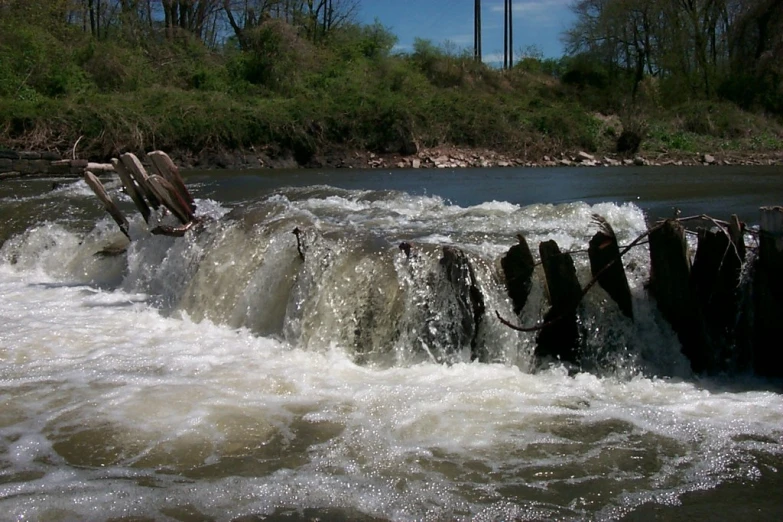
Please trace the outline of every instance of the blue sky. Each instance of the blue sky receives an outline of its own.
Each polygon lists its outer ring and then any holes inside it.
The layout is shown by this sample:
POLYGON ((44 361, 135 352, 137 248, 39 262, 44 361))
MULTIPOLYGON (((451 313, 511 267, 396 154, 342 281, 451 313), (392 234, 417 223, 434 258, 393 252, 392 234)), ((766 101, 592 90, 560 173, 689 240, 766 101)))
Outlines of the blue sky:
MULTIPOLYGON (((359 18, 363 23, 371 23, 377 19, 399 37, 398 50, 410 50, 416 37, 427 39, 439 44, 449 41, 459 49, 468 48, 473 51, 473 16, 474 0, 361 0, 359 18)), ((515 60, 519 55, 519 50, 531 45, 537 46, 546 57, 561 57, 564 49, 559 36, 575 20, 568 7, 572 0, 513 0, 514 15, 514 48, 515 60)), ((503 45, 503 0, 482 0, 483 42, 484 61, 490 63, 502 61, 503 45)))

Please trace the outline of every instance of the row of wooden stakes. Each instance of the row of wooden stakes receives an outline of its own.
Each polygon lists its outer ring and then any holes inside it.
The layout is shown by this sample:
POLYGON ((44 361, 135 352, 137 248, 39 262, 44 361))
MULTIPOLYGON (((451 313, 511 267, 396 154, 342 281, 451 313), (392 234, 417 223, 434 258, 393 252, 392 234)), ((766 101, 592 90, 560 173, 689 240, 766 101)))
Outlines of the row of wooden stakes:
MULTIPOLYGON (((783 377, 783 271, 783 207, 764 207, 761 212, 755 255, 748 255, 745 236, 750 233, 735 215, 727 223, 705 216, 668 219, 657 223, 622 249, 610 224, 602 216, 593 216, 599 229, 589 242, 588 254, 593 278, 584 288, 580 286, 571 252, 561 252, 555 241, 542 242, 539 246, 540 262, 543 266, 550 306, 542 321, 532 327, 522 327, 496 313, 501 323, 520 332, 537 332, 537 355, 580 364, 579 306, 586 294, 598 283, 616 303, 621 313, 633 320, 634 315, 630 288, 622 261, 623 256, 646 239, 649 244, 651 277, 647 289, 663 316, 677 334, 684 353, 696 373, 716 373, 751 368, 759 375, 783 377), (682 223, 697 220, 709 224, 711 228, 699 228, 697 250, 692 263, 682 223)), ((132 152, 112 160, 114 170, 153 234, 182 236, 198 222, 195 203, 172 160, 164 152, 154 151, 146 155, 154 173, 150 174, 132 152), (179 222, 178 227, 160 224, 161 213, 170 212, 179 222)), ((516 314, 520 316, 529 296, 536 262, 524 237, 519 233, 517 242, 501 260, 507 290, 516 314)), ((467 302, 462 304, 474 315, 473 341, 484 311, 483 300, 471 274, 467 256, 444 250, 444 265, 457 286, 467 302)), ((87 171, 85 179, 124 234, 130 239, 128 221, 95 175, 87 171)), ((299 255, 304 258, 298 229, 294 229, 299 255)), ((410 257, 410 245, 403 243, 399 248, 410 257)))
MULTIPOLYGON (((181 236, 199 221, 195 214, 196 206, 193 198, 187 189, 177 167, 166 153, 161 151, 154 151, 147 154, 153 173, 149 174, 139 159, 133 153, 126 153, 117 158, 112 159, 112 166, 119 177, 126 192, 130 197, 150 228, 151 233, 174 236, 181 236), (170 212, 180 223, 179 227, 160 224, 160 209, 170 212)), ((129 223, 115 202, 108 194, 98 177, 88 169, 85 173, 85 180, 124 234, 130 240, 129 223)))
MULTIPOLYGON (((621 250, 611 226, 601 216, 593 216, 600 229, 589 242, 588 254, 593 278, 584 288, 580 286, 571 254, 560 250, 554 241, 542 242, 539 247, 551 307, 540 324, 527 328, 519 326, 496 313, 501 322, 518 331, 538 332, 536 355, 551 356, 578 364, 580 348, 578 318, 580 301, 595 284, 599 284, 616 303, 623 314, 633 320, 632 296, 622 261, 623 255, 647 238, 649 244, 651 276, 647 290, 679 338, 683 354, 689 359, 694 372, 714 374, 750 370, 761 376, 783 377, 783 228, 783 207, 761 207, 761 218, 754 255, 749 254, 744 235, 752 233, 734 215, 728 223, 705 216, 668 219, 657 223, 621 250), (710 228, 699 228, 696 254, 691 262, 684 223, 697 220, 710 224, 710 228)), ((525 306, 531 287, 535 261, 524 237, 519 235, 519 243, 511 248, 501 261, 508 293, 518 316, 525 306)))

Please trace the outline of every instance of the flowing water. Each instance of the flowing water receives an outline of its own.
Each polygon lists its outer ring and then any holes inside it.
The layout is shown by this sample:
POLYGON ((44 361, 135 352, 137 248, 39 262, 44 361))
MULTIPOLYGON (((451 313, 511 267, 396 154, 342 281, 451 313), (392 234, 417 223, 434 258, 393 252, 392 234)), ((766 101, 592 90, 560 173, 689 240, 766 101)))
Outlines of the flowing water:
MULTIPOLYGON (((531 245, 554 238, 563 249, 582 249, 595 231, 592 213, 606 217, 626 245, 659 216, 707 212, 719 219, 735 212, 753 224, 758 206, 783 203, 782 169, 600 169, 194 173, 187 177, 206 224, 182 238, 151 236, 137 215, 132 221, 130 246, 118 255, 95 255, 109 245, 123 246, 123 238, 83 182, 21 181, 0 183, 0 520, 512 520, 783 519, 783 396, 780 383, 742 373, 712 378, 693 376, 672 332, 643 288, 649 276, 646 246, 634 249, 625 260, 636 320, 627 319, 598 287, 591 291, 580 310, 583 372, 534 357, 535 334, 514 332, 500 323, 494 312, 528 326, 540 321, 547 307, 542 273, 537 268, 529 304, 517 319, 498 273, 498 260, 523 232, 531 245), (471 336, 466 334, 465 309, 440 264, 443 245, 459 248, 467 257, 488 311, 471 336), (410 259, 397 248, 403 240, 413 245, 410 259), (471 361, 473 344, 486 362, 471 361), (301 229, 301 256, 293 229, 301 229)), ((586 256, 575 256, 582 285, 590 279, 586 256)), ((131 202, 110 182, 110 192, 132 214, 131 202)))

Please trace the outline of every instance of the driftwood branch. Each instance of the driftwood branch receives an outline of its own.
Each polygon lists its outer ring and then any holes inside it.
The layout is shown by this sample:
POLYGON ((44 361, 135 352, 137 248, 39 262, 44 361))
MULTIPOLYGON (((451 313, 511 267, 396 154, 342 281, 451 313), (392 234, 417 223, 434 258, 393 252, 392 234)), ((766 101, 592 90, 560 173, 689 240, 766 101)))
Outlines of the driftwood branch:
POLYGON ((72 149, 72 159, 75 160, 76 158, 76 150, 79 143, 82 140, 83 136, 79 136, 79 137, 76 141, 72 149))
POLYGON ((164 225, 160 225, 149 231, 155 235, 161 235, 173 237, 182 237, 198 223, 198 221, 192 221, 188 223, 180 226, 174 227, 164 225))

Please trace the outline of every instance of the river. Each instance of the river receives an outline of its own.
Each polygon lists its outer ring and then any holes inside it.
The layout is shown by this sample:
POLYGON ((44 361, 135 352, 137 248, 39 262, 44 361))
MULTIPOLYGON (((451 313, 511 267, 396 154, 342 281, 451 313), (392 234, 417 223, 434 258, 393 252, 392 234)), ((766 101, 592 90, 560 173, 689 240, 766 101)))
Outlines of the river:
MULTIPOLYGON (((735 213, 753 226, 760 206, 783 204, 783 169, 754 167, 664 168, 191 172, 185 178, 207 223, 182 238, 151 236, 137 214, 131 220, 132 243, 118 256, 95 255, 108 245, 123 245, 123 237, 82 180, 16 180, 0 184, 0 520, 173 520, 177 521, 324 520, 775 520, 783 517, 783 384, 742 372, 716 377, 693 376, 675 335, 645 293, 650 269, 645 245, 631 251, 624 261, 633 296, 634 320, 627 319, 599 287, 590 292, 580 312, 584 372, 534 358, 535 334, 510 331, 494 315, 515 316, 498 275, 497 262, 523 232, 535 252, 538 242, 554 238, 563 249, 581 250, 595 231, 592 213, 609 219, 622 245, 631 242, 659 217, 705 213, 721 219, 735 213), (462 336, 459 304, 443 279, 439 259, 444 245, 459 248, 469 258, 488 311, 476 335, 487 362, 471 361, 471 342, 462 336), (397 248, 402 240, 414 246, 410 259, 397 248), (299 255, 294 227, 302 231, 299 255)), ((543 278, 538 268, 529 304, 516 320, 527 326, 540 321, 547 307, 543 278)), ((109 192, 131 216, 132 203, 111 181, 109 192)), ((590 280, 586 256, 575 255, 580 281, 590 280)))

